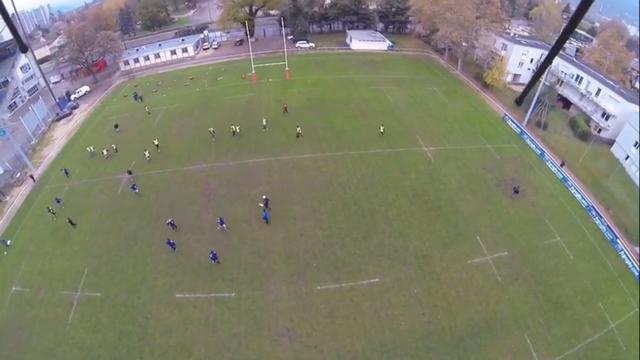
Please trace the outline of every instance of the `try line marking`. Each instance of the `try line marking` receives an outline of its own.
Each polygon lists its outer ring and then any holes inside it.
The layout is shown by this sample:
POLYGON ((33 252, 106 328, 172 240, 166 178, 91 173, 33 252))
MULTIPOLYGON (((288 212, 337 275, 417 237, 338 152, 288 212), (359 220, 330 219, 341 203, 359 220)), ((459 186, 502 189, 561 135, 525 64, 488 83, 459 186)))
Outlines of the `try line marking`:
MULTIPOLYGON (((428 150, 432 151, 445 150, 460 150, 479 149, 503 147, 513 147, 516 145, 510 144, 500 144, 496 145, 441 146, 435 147, 417 147, 395 148, 365 150, 325 153, 316 153, 297 155, 289 155, 259 158, 231 161, 225 161, 188 166, 149 171, 137 173, 137 176, 161 174, 165 173, 182 171, 195 170, 213 167, 238 165, 274 161, 291 160, 330 157, 335 157, 355 155, 374 154, 399 152, 422 151, 428 150)), ((85 179, 76 182, 73 184, 97 182, 115 179, 121 179, 122 175, 115 175, 106 177, 85 179)), ((47 185, 46 188, 54 188, 67 185, 65 184, 55 184, 51 185, 47 185)))
POLYGON ((333 284, 318 286, 315 288, 318 290, 330 289, 354 286, 370 284, 379 282, 381 280, 378 278, 374 278, 376 279, 371 279, 367 280, 352 282, 333 284))
POLYGON ((234 293, 209 293, 207 294, 175 294, 176 299, 177 298, 203 298, 222 297, 233 297, 237 295, 234 293))

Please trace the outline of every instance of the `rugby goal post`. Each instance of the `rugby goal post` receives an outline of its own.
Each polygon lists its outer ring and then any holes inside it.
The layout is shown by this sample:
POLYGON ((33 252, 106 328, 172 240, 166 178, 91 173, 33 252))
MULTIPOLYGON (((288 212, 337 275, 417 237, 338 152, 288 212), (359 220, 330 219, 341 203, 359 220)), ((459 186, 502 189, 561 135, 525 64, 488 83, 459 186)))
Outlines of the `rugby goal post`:
MULTIPOLYGON (((258 67, 275 66, 284 65, 284 74, 286 80, 290 80, 290 72, 288 64, 287 44, 286 39, 284 27, 284 21, 281 16, 281 32, 283 43, 284 61, 277 62, 265 63, 256 64, 254 56, 250 39, 248 41, 250 57, 251 69, 251 77, 252 83, 256 84, 258 80, 256 69, 258 67)), ((245 22, 246 33, 249 34, 248 22, 245 22)))

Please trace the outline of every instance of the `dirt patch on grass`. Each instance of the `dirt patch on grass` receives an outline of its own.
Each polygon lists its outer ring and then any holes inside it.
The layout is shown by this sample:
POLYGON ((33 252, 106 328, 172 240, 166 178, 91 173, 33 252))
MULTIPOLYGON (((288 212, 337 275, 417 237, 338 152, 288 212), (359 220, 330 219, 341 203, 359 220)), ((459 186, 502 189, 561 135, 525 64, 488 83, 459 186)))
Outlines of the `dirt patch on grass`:
POLYGON ((277 330, 274 335, 276 341, 281 345, 285 346, 290 345, 296 341, 297 337, 296 333, 288 327, 284 327, 277 330))

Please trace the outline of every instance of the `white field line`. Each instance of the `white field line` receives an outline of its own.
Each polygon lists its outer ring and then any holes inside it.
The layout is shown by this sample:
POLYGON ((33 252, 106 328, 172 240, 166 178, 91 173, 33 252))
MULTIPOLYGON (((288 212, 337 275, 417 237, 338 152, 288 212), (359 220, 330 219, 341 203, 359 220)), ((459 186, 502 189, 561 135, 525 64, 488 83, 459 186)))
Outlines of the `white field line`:
MULTIPOLYGON (((122 175, 122 179, 118 190, 118 194, 120 194, 122 190, 125 183, 126 183, 127 179, 130 176, 126 175, 122 175)), ((134 159, 130 165, 128 168, 128 169, 132 169, 136 162, 134 159)))
POLYGON ((177 298, 203 298, 222 297, 233 297, 237 295, 234 293, 208 293, 206 294, 175 294, 176 299, 177 298))
POLYGON ((85 270, 80 283, 77 291, 75 294, 73 301, 73 305, 70 314, 69 314, 67 326, 69 326, 72 320, 75 310, 76 309, 80 294, 81 294, 83 285, 89 268, 85 268, 85 270))
MULTIPOLYGON (((610 271, 614 276, 617 280, 627 295, 629 300, 635 308, 639 307, 631 293, 622 281, 620 277, 613 267, 612 265, 586 228, 583 223, 580 219, 567 203, 559 196, 558 197, 559 200, 572 216, 580 226, 583 230, 592 244, 596 249, 600 255, 607 265, 610 271)), ((514 145, 515 148, 521 153, 523 158, 530 164, 532 168, 540 174, 544 173, 534 165, 523 149, 514 145)), ((543 177, 549 189, 554 193, 558 193, 545 177, 543 177)))
POLYGON ((422 140, 419 136, 416 136, 419 142, 422 147, 422 148, 428 155, 431 160, 432 163, 436 162, 435 161, 433 157, 429 151, 429 148, 427 148, 422 140))
POLYGON ((544 242, 546 244, 551 243, 556 241, 560 242, 560 243, 567 254, 572 261, 574 258, 572 254, 569 250, 565 243, 561 238, 556 230, 548 220, 549 219, 545 219, 545 221, 554 234, 555 238, 544 242))
POLYGON ((612 323, 606 328, 578 345, 564 353, 556 357, 554 360, 560 360, 582 348, 600 337, 605 334, 630 317, 638 311, 637 308, 632 311, 614 323, 612 323))
POLYGON ((534 359, 534 360, 538 360, 537 354, 536 353, 530 340, 527 335, 526 333, 524 336, 528 344, 530 350, 534 359))
MULTIPOLYGON (((231 161, 225 161, 213 163, 207 163, 188 166, 141 172, 136 176, 161 174, 165 173, 183 171, 196 170, 213 167, 238 165, 274 161, 291 160, 342 156, 371 154, 401 152, 417 151, 458 150, 481 149, 491 147, 510 147, 514 144, 499 144, 497 145, 483 145, 461 146, 422 147, 391 148, 385 149, 379 149, 325 153, 316 153, 297 155, 289 155, 259 158, 231 161)), ((78 181, 74 184, 105 181, 115 179, 120 179, 122 175, 116 175, 97 178, 92 178, 78 181)), ((66 184, 52 184, 45 188, 53 188, 63 186, 66 184)))
POLYGON ((626 347, 623 342, 619 335, 617 330, 613 324, 608 314, 605 309, 601 303, 599 303, 599 305, 603 312, 606 318, 616 337, 619 342, 621 347, 622 347, 623 351, 626 351, 626 347))
POLYGON ((508 255, 508 252, 502 252, 500 253, 499 253, 485 257, 470 260, 466 263, 473 263, 482 262, 490 260, 494 258, 508 255))
POLYGON ((476 236, 476 237, 482 248, 484 253, 492 268, 499 282, 500 281, 501 283, 501 278, 493 262, 493 261, 487 251, 485 246, 479 237, 480 236, 476 236))
POLYGON ((23 262, 16 277, 16 279, 6 299, 5 304, 3 308, 3 312, 5 308, 6 309, 9 304, 10 301, 12 296, 15 291, 27 291, 26 289, 24 290, 18 286, 20 278, 24 268, 24 262, 23 262))
POLYGON ((157 127, 158 124, 160 119, 164 114, 166 110, 167 109, 163 109, 159 111, 157 116, 155 117, 154 126, 155 127, 157 127))
POLYGON ((61 294, 69 295, 86 296, 99 296, 103 295, 101 293, 89 292, 83 292, 79 293, 67 291, 60 291, 61 294))
POLYGON ((394 104, 394 100, 393 99, 388 92, 386 88, 381 88, 381 90, 387 98, 391 104, 394 104))
POLYGON ((428 88, 426 89, 435 91, 438 96, 445 101, 447 105, 450 105, 450 101, 444 95, 440 90, 441 89, 437 88, 433 87, 434 88, 428 88))
MULTIPOLYGON (((496 158, 496 159, 500 159, 500 157, 498 153, 497 153, 493 147, 489 147, 489 148, 496 158)), ((481 135, 480 136, 480 137, 484 144, 489 144, 487 140, 481 135)))
POLYGON ((252 93, 246 93, 248 94, 244 94, 228 96, 220 97, 223 99, 229 99, 240 98, 254 96, 254 94, 252 93))
POLYGON ((346 287, 363 285, 380 282, 380 278, 374 278, 376 279, 371 279, 367 280, 352 282, 333 284, 318 286, 315 288, 318 290, 330 289, 346 287))

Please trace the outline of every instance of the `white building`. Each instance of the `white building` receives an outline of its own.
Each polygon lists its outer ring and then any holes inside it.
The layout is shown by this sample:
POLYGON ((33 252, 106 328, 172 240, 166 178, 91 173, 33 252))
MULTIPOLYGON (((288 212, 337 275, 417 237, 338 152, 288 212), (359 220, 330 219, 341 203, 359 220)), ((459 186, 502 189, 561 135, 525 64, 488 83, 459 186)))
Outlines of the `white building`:
POLYGON ((171 39, 163 41, 144 45, 124 51, 119 66, 121 70, 125 70, 147 66, 158 63, 180 59, 186 57, 195 56, 200 50, 202 45, 201 37, 199 34, 176 39, 171 39))
POLYGON ((639 185, 639 151, 640 147, 639 128, 639 120, 637 116, 634 118, 630 118, 618 136, 611 150, 614 155, 622 164, 637 186, 639 185))
POLYGON ((47 7, 41 6, 30 10, 20 11, 18 12, 19 16, 21 22, 24 27, 24 31, 28 34, 32 33, 39 26, 44 28, 48 26, 50 22, 50 15, 47 7))
POLYGON ((388 50, 394 44, 390 41, 379 32, 371 30, 347 30, 346 34, 346 42, 352 50, 388 50))
POLYGON ((1 51, 0 56, 0 119, 4 119, 9 117, 17 111, 20 107, 28 102, 30 98, 34 97, 45 84, 38 74, 35 65, 31 64, 27 56, 18 52, 14 40, 4 41, 0 46, 1 51))
MULTIPOLYGON (((560 99, 569 107, 575 105, 592 120, 592 131, 599 136, 606 139, 613 140, 618 136, 628 119, 638 116, 638 95, 617 83, 590 66, 573 57, 561 52, 550 67, 548 80, 554 83, 560 99)), ((521 36, 511 36, 507 34, 496 34, 486 41, 493 41, 492 48, 493 52, 504 57, 507 69, 505 79, 507 83, 522 84, 527 83, 550 48, 549 45, 533 38, 521 36)))

